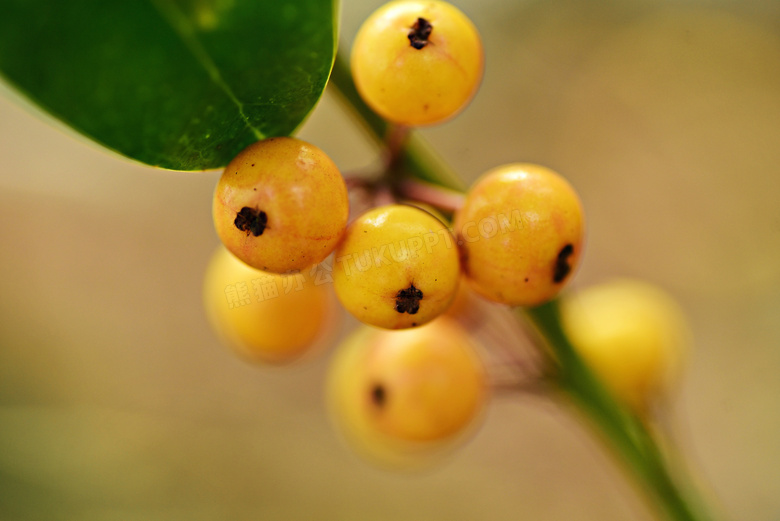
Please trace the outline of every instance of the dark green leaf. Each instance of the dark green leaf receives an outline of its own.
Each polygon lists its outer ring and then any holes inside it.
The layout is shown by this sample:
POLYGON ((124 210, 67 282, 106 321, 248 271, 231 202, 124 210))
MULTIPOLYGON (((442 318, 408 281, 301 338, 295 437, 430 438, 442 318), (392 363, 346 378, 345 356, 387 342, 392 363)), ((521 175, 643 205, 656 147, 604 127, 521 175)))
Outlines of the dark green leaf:
POLYGON ((222 167, 245 146, 263 137, 291 134, 308 114, 324 90, 335 53, 337 0, 1 0, 0 5, 0 73, 24 95, 73 128, 112 150, 147 164, 178 170, 195 170, 222 167))

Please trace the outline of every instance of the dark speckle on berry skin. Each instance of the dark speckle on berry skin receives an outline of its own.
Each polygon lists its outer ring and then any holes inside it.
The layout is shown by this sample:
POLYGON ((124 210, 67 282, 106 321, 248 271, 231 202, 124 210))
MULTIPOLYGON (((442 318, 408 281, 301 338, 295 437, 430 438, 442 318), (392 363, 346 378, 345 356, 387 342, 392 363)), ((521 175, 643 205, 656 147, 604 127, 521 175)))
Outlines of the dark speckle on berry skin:
POLYGON ((562 282, 567 277, 571 271, 571 267, 569 263, 569 257, 574 253, 573 244, 567 244, 559 252, 555 261, 553 276, 553 282, 557 284, 562 282))

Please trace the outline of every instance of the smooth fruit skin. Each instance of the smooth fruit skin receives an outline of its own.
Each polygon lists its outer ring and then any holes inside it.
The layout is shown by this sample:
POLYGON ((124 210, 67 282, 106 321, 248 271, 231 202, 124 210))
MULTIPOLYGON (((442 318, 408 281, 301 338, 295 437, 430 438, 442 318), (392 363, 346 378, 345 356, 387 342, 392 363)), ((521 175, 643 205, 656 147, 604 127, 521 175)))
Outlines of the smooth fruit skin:
POLYGON ((474 345, 466 332, 451 319, 442 317, 421 328, 391 332, 364 326, 355 332, 339 347, 331 364, 328 377, 328 400, 333 420, 352 446, 363 455, 378 463, 398 467, 422 466, 429 463, 461 443, 477 425, 488 396, 486 373, 474 345))
POLYGON ((650 403, 667 392, 678 378, 690 343, 690 333, 683 313, 678 304, 662 290, 646 282, 627 279, 617 279, 612 281, 584 289, 569 296, 562 301, 561 312, 564 328, 572 343, 585 361, 617 397, 639 412, 646 410, 650 403))
POLYGON ((454 298, 458 286, 460 271, 457 248, 450 232, 441 221, 421 209, 402 205, 390 205, 372 209, 358 217, 349 225, 342 242, 336 250, 333 266, 334 287, 338 298, 346 309, 364 323, 388 329, 399 329, 419 326, 428 322, 446 310, 454 298))
POLYGON ((371 15, 360 28, 352 48, 351 67, 356 86, 363 99, 377 113, 389 121, 406 126, 432 125, 452 118, 465 107, 476 92, 481 81, 484 63, 482 44, 476 28, 462 12, 446 2, 432 1, 400 0, 386 4, 371 15), (409 33, 419 17, 431 22, 432 30, 426 44, 420 50, 411 45, 409 33))
POLYGON ((347 224, 349 206, 346 185, 337 167, 324 152, 315 146, 294 138, 278 137, 257 142, 244 149, 226 168, 216 187, 213 205, 213 217, 216 230, 225 247, 247 264, 260 270, 281 273, 304 269, 324 260, 333 250, 340 239, 347 224), (260 211, 264 216, 262 230, 254 229, 244 219, 243 226, 240 218, 258 216, 260 211))
POLYGON ((571 278, 577 267, 583 250, 585 228, 583 210, 579 197, 567 181, 552 170, 538 165, 517 163, 502 166, 489 171, 478 180, 468 193, 463 206, 456 214, 455 225, 465 275, 474 290, 487 299, 512 306, 531 306, 540 304, 554 297, 571 278))
POLYGON ((325 342, 338 324, 337 307, 326 285, 315 285, 313 280, 305 274, 281 275, 259 271, 244 264, 224 248, 220 247, 211 258, 204 280, 203 293, 204 305, 210 324, 223 341, 245 360, 258 363, 284 364, 296 360, 325 342))

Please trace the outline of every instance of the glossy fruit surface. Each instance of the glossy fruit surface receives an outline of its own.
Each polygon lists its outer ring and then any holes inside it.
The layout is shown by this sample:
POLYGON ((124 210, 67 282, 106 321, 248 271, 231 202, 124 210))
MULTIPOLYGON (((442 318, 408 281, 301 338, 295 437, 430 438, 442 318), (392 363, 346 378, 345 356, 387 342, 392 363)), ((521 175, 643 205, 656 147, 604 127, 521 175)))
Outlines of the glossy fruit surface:
POLYGON ((358 217, 349 226, 342 242, 337 248, 333 265, 334 288, 339 299, 347 310, 364 323, 388 329, 398 329, 419 326, 428 322, 446 310, 456 293, 460 274, 458 253, 451 234, 442 222, 423 210, 405 205, 391 205, 372 209, 358 217))
POLYGON ((576 349, 602 380, 617 396, 637 410, 642 410, 654 399, 668 391, 678 376, 690 343, 690 334, 683 314, 678 304, 662 290, 646 282, 626 279, 617 279, 606 283, 590 287, 568 296, 562 303, 562 318, 566 332, 576 349))
POLYGON ((362 97, 373 110, 389 121, 410 126, 435 124, 453 117, 471 100, 480 83, 483 70, 483 52, 479 34, 469 19, 453 5, 440 1, 400 0, 386 4, 373 13, 364 23, 358 33, 352 49, 351 66, 356 86, 362 97))
POLYGON ((487 172, 471 188, 461 209, 457 212, 454 226, 462 256, 463 270, 474 290, 487 299, 514 306, 531 306, 540 304, 554 297, 572 276, 579 263, 584 244, 584 219, 582 206, 578 196, 568 182, 554 171, 538 165, 517 163, 502 166, 487 172))
POLYGON ((423 327, 402 331, 385 331, 364 326, 347 339, 338 350, 330 368, 328 380, 328 398, 334 421, 353 446, 365 455, 381 463, 401 465, 417 465, 452 448, 475 424, 488 397, 485 371, 468 334, 452 320, 442 317, 423 327))
POLYGON ((340 239, 346 226, 349 207, 346 187, 338 168, 322 150, 299 139, 280 137, 263 140, 247 147, 227 166, 216 187, 213 206, 213 218, 218 235, 225 246, 242 261, 258 269, 279 273, 305 269, 325 259, 333 250, 340 239))
POLYGON ((259 271, 244 264, 221 246, 212 257, 205 276, 203 291, 204 306, 210 323, 217 334, 242 357, 250 361, 268 363, 285 363, 297 359, 307 352, 315 348, 333 332, 338 323, 337 306, 328 291, 327 285, 316 285, 308 275, 303 273, 281 275, 259 271))

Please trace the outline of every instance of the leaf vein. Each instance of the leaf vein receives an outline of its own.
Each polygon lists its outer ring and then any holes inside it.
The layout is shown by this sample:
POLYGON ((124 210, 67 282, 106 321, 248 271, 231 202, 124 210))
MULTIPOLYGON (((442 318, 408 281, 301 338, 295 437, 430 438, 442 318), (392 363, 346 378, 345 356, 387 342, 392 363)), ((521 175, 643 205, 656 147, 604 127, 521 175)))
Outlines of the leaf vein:
POLYGON ((250 122, 244 111, 244 104, 238 99, 222 76, 218 68, 206 50, 196 36, 196 31, 191 21, 171 0, 151 0, 151 2, 166 21, 179 36, 184 44, 207 73, 211 79, 237 107, 240 116, 259 141, 267 137, 250 122))

